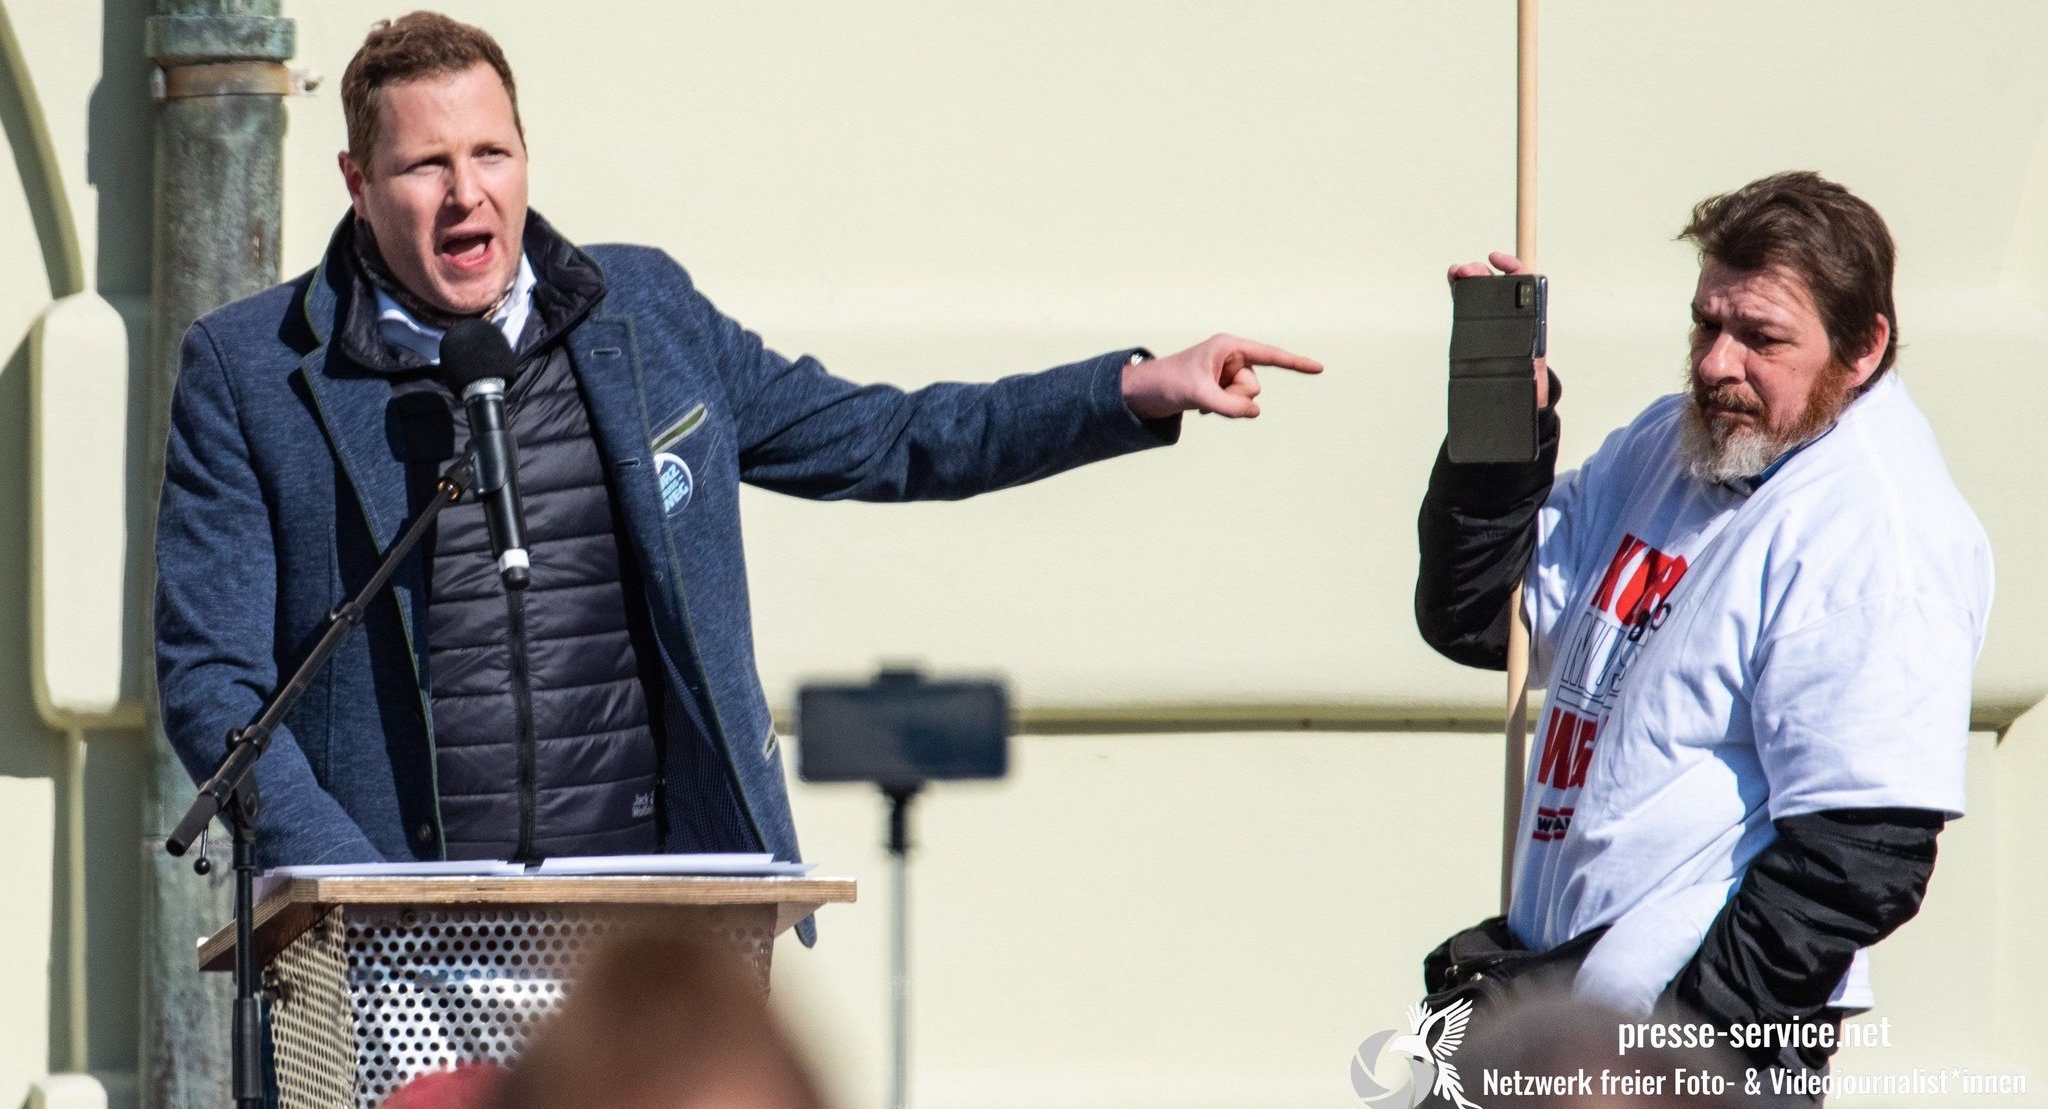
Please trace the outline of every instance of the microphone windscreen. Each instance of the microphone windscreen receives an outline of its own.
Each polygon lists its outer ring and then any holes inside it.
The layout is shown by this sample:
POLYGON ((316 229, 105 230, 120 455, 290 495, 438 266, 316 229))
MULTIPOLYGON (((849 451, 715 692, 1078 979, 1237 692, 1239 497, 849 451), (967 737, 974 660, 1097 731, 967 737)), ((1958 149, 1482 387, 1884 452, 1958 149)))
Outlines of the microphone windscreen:
POLYGON ((509 386, 518 373, 518 367, 510 345, 498 327, 480 317, 459 321, 445 333, 440 346, 441 378, 458 397, 473 383, 490 378, 500 378, 509 386))

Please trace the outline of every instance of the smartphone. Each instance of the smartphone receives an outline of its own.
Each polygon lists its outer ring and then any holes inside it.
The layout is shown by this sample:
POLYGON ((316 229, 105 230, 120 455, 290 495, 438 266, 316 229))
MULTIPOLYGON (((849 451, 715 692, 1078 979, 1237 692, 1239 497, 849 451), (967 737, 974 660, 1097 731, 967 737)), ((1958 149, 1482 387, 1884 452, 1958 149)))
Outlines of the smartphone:
POLYGON ((1534 461, 1538 451, 1537 409, 1532 359, 1545 355, 1547 282, 1543 275, 1517 274, 1460 279, 1452 284, 1454 311, 1449 356, 1448 424, 1447 449, 1452 462, 1506 463, 1534 461))
POLYGON ((998 682, 929 680, 913 671, 884 671, 874 682, 861 685, 807 684, 798 691, 799 774, 805 781, 863 781, 891 785, 913 785, 923 781, 1002 778, 1008 770, 1009 709, 1006 689, 998 682))

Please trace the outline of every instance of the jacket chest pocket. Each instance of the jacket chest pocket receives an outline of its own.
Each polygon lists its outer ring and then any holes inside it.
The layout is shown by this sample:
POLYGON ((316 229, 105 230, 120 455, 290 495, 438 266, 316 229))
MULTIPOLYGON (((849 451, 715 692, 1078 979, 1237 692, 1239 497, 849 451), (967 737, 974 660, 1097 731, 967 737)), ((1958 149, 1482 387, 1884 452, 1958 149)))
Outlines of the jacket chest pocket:
POLYGON ((661 426, 652 439, 650 446, 654 454, 669 451, 697 433, 705 426, 709 415, 708 405, 700 402, 686 406, 680 415, 661 426))

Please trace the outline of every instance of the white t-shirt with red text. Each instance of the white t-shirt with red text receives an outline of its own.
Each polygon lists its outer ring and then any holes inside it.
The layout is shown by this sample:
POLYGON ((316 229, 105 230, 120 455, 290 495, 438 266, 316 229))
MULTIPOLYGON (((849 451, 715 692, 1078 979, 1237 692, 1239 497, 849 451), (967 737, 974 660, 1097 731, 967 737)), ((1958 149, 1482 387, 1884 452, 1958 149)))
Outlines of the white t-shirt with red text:
MULTIPOLYGON (((1522 943, 1542 951, 1593 927, 1611 926, 1580 969, 1578 992, 1632 1014, 1644 1013, 1693 954, 1754 856, 1774 838, 1773 819, 1837 808, 1916 807, 1961 816, 1972 674, 1991 604, 1992 569, 1988 538, 1950 479, 1930 428, 1892 373, 1847 407, 1833 428, 1791 456, 1755 490, 1704 483, 1681 472, 1677 457, 1683 396, 1663 397, 1555 484, 1539 516, 1539 537, 1524 596, 1532 628, 1532 684, 1548 689, 1521 814, 1509 926, 1522 943)), ((1847 1008, 1871 1005, 1863 952, 1834 999, 1847 1008)))

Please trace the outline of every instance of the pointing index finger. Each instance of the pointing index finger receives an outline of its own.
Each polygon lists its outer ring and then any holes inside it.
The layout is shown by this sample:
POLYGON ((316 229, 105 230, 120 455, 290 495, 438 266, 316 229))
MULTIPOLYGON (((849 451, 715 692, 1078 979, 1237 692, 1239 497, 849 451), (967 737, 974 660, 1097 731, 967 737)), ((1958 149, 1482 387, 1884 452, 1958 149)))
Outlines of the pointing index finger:
POLYGON ((1314 374, 1322 372, 1324 367, 1320 362, 1279 348, 1249 340, 1239 339, 1235 341, 1237 352, 1254 364, 1288 369, 1303 373, 1314 374))

